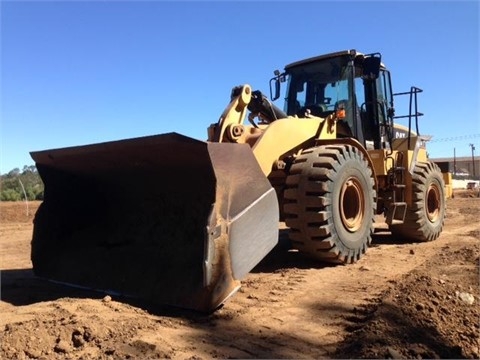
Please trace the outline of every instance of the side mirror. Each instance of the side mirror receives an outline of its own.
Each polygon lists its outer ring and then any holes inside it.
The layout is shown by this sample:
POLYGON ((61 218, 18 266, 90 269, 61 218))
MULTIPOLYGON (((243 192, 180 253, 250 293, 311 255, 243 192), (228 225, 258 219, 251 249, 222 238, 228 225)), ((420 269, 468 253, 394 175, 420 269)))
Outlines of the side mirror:
POLYGON ((371 54, 366 56, 363 60, 363 65, 362 63, 363 71, 363 79, 370 80, 374 80, 378 78, 379 77, 381 62, 381 57, 379 53, 374 53, 376 54, 371 54))
POLYGON ((275 77, 273 77, 270 81, 270 97, 272 101, 273 101, 277 100, 280 96, 280 82, 286 81, 284 79, 284 75, 280 73, 280 71, 275 69, 274 73, 275 77), (274 84, 274 88, 275 92, 273 94, 272 89, 272 81, 274 84))

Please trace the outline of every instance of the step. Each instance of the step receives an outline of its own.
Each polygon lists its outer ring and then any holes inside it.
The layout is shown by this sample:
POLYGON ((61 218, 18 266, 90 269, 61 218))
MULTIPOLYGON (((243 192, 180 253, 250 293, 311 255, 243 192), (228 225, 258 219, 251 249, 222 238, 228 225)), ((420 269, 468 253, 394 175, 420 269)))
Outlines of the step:
POLYGON ((399 225, 404 223, 407 207, 407 203, 405 202, 395 202, 391 204, 391 208, 387 212, 386 223, 389 225, 399 225))

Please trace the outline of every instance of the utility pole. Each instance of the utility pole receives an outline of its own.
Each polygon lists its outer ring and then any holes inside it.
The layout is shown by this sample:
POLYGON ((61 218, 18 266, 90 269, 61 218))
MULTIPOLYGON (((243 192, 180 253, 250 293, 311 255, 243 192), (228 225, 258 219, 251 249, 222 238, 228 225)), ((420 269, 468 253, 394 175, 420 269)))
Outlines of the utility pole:
POLYGON ((453 175, 456 176, 456 148, 454 148, 454 164, 453 175))
POLYGON ((475 148, 474 143, 473 145, 472 143, 468 145, 471 147, 472 155, 472 159, 473 175, 474 180, 476 177, 475 169, 474 152, 475 148))

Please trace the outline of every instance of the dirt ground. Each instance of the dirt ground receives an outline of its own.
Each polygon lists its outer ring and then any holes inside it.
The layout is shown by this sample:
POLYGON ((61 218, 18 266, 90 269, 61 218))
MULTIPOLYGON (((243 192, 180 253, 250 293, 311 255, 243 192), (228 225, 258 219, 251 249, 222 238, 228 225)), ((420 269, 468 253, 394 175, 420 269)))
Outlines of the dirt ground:
POLYGON ((356 264, 345 266, 329 266, 313 262, 288 249, 283 241, 244 279, 242 288, 217 311, 208 315, 169 308, 150 307, 130 300, 63 286, 35 278, 31 270, 30 247, 33 216, 40 203, 8 203, 0 203, 0 247, 1 290, 0 315, 0 359, 145 359, 164 358, 187 359, 240 358, 479 358, 480 318, 479 258, 480 252, 480 199, 466 192, 455 192, 455 198, 448 200, 445 227, 440 239, 427 243, 407 243, 394 239, 380 227, 367 254, 356 264))

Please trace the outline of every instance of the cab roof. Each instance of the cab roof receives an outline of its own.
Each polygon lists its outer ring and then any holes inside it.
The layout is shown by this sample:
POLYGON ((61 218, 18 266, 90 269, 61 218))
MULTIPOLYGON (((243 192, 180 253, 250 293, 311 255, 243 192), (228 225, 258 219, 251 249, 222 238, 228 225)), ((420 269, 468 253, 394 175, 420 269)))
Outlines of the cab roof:
MULTIPOLYGON (((312 57, 294 62, 289 64, 285 66, 285 70, 299 66, 308 64, 316 62, 320 60, 345 56, 350 56, 354 57, 358 55, 364 55, 364 54, 354 49, 350 49, 352 50, 346 50, 330 53, 312 57)), ((382 62, 380 67, 385 68, 385 66, 382 62)))

